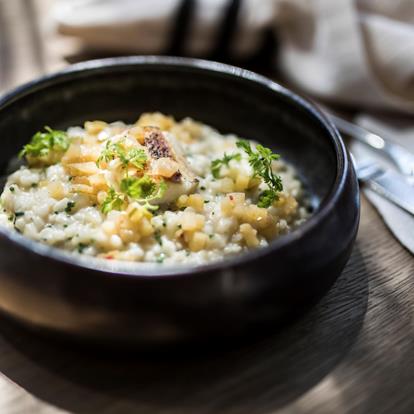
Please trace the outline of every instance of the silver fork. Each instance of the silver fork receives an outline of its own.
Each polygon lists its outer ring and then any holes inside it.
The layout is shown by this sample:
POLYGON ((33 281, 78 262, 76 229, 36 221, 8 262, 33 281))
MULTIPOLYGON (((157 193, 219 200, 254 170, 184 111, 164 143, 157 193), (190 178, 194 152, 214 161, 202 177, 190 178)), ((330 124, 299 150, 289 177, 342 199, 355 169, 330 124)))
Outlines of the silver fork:
POLYGON ((359 141, 367 145, 390 160, 395 166, 401 174, 406 175, 410 183, 414 184, 414 154, 404 147, 398 144, 386 140, 378 135, 367 130, 330 113, 329 116, 340 132, 342 132, 359 141))
POLYGON ((358 162, 351 152, 351 157, 353 161, 358 179, 376 193, 386 198, 409 213, 414 216, 414 188, 407 181, 403 175, 389 169, 386 170, 382 168, 374 162, 358 162))

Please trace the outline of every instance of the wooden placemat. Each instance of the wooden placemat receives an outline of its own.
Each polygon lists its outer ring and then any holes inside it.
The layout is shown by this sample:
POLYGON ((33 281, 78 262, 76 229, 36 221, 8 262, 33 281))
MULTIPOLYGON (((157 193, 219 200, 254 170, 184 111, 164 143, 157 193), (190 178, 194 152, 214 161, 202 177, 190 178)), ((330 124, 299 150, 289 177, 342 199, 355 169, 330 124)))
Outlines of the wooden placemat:
MULTIPOLYGON (((241 344, 231 350, 200 355, 164 356, 152 357, 139 354, 107 358, 63 348, 32 335, 0 319, 0 413, 139 413, 185 413, 242 413, 251 414, 286 413, 351 414, 414 413, 414 258, 393 238, 373 208, 363 198, 360 231, 351 259, 342 275, 326 297, 300 320, 278 333, 246 345, 241 344)), ((81 55, 76 42, 56 35, 47 16, 52 0, 0 0, 0 90, 6 90, 13 86, 78 59, 81 55)))

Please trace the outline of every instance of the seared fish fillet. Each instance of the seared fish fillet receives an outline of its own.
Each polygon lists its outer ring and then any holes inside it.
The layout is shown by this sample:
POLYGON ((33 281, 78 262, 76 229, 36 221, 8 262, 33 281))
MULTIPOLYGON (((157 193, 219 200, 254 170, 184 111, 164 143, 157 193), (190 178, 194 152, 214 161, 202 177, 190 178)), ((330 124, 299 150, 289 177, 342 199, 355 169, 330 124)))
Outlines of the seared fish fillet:
POLYGON ((195 175, 190 169, 183 155, 179 144, 172 135, 164 133, 159 129, 155 127, 146 127, 144 130, 144 145, 147 151, 150 162, 149 174, 163 178, 167 185, 167 189, 162 198, 157 199, 152 202, 155 204, 160 204, 172 202, 177 199, 180 195, 194 192, 198 184, 198 181, 195 175))

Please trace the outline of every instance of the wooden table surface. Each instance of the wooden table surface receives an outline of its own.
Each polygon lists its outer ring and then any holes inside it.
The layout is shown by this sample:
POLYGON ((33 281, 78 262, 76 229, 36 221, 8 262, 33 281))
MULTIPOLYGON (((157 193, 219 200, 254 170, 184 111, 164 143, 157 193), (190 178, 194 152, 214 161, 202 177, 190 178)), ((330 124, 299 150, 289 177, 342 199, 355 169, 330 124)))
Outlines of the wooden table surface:
MULTIPOLYGON (((119 358, 98 356, 59 347, 0 320, 0 413, 152 413, 178 414, 231 413, 261 414, 276 413, 358 414, 403 413, 412 414, 414 410, 414 259, 391 235, 374 209, 363 198, 360 230, 352 256, 344 272, 328 295, 302 319, 278 334, 229 350, 201 355, 152 357, 139 354, 119 358)), ((22 82, 65 65, 79 57, 77 42, 56 35, 46 13, 52 0, 0 0, 0 90, 4 91, 22 82)))

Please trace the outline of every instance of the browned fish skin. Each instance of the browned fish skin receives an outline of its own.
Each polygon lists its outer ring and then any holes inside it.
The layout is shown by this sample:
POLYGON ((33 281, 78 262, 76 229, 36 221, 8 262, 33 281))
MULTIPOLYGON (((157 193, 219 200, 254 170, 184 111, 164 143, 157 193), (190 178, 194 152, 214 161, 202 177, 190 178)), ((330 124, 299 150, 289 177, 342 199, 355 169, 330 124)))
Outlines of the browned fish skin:
POLYGON ((149 152, 151 156, 155 159, 172 157, 172 155, 169 146, 160 130, 156 128, 146 128, 144 135, 144 139, 145 145, 149 152))
POLYGON ((177 199, 180 195, 192 193, 196 189, 198 182, 194 174, 188 166, 187 161, 181 152, 181 148, 175 140, 174 136, 167 134, 155 126, 144 127, 143 142, 149 158, 150 165, 149 172, 154 176, 161 176, 167 183, 167 190, 159 200, 153 200, 153 203, 159 204, 172 202, 177 199))
POLYGON ((178 171, 171 177, 170 178, 170 179, 172 182, 179 183, 181 180, 182 175, 180 171, 178 171))

